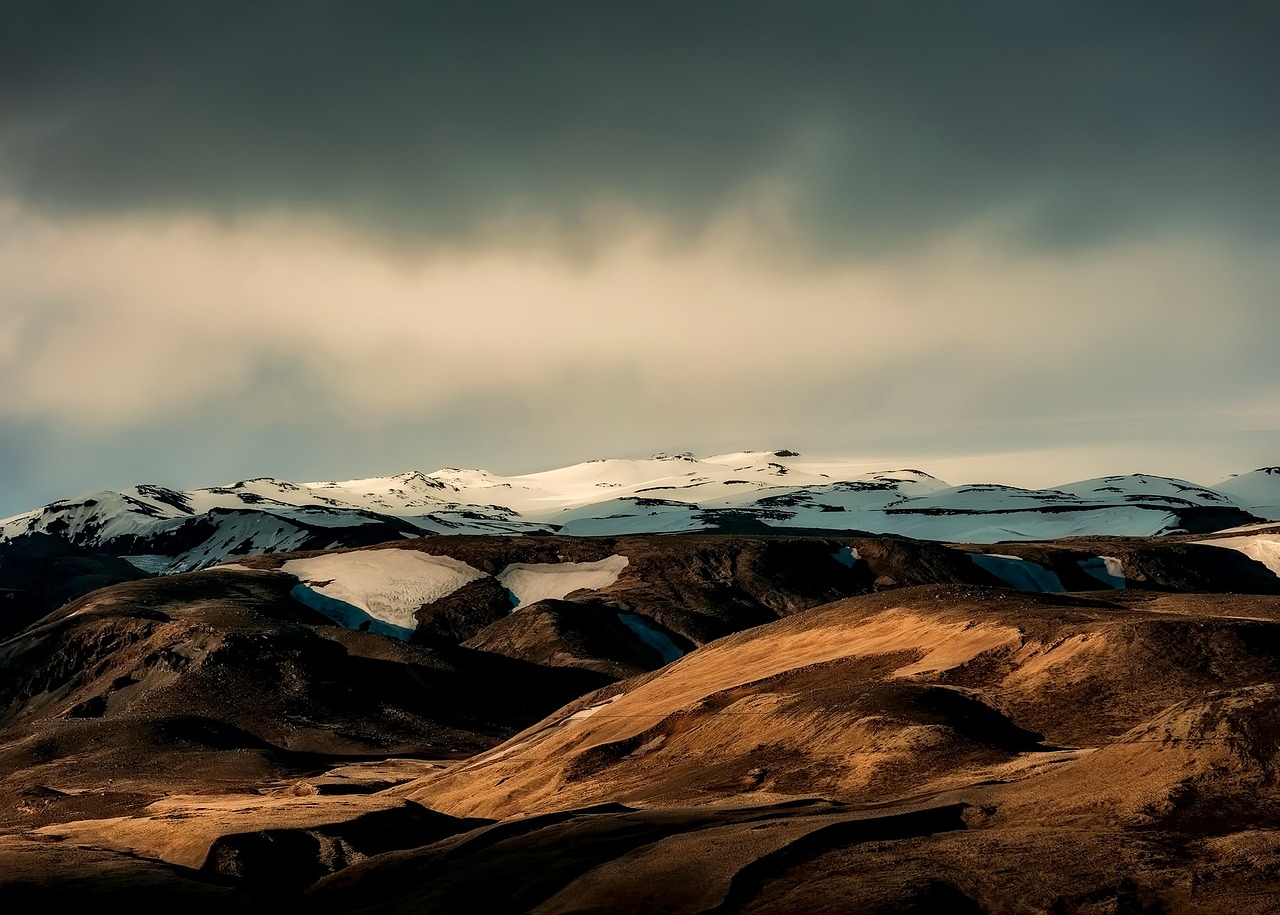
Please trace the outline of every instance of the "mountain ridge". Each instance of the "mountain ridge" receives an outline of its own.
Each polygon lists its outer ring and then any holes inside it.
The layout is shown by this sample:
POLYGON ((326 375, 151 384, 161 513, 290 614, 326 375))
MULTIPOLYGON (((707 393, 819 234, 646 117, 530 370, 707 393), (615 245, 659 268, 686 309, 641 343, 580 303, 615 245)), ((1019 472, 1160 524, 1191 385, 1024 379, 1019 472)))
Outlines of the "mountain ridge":
POLYGON ((0 521, 0 543, 32 532, 55 535, 76 546, 126 558, 147 572, 170 572, 206 568, 251 553, 353 546, 433 534, 566 534, 590 536, 728 530, 863 532, 948 542, 988 543, 1085 535, 1146 536, 1173 533, 1207 533, 1280 517, 1280 474, 1268 467, 1233 476, 1214 486, 1143 473, 1100 477, 1032 490, 998 483, 952 485, 917 468, 866 471, 865 461, 807 461, 794 451, 781 451, 735 452, 705 457, 661 453, 649 459, 600 459, 528 474, 501 476, 482 469, 447 468, 341 481, 294 482, 265 476, 185 491, 148 483, 61 500, 0 521))

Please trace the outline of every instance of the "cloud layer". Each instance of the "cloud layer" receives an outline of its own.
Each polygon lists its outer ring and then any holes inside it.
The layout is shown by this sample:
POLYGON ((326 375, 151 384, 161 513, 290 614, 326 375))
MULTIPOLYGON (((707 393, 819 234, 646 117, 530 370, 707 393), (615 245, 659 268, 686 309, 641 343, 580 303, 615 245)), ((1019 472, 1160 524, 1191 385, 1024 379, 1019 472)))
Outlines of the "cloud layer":
POLYGON ((317 208, 382 227, 452 239, 550 222, 568 235, 585 231, 581 215, 600 199, 633 203, 683 226, 702 226, 744 190, 771 183, 784 187, 816 244, 877 249, 1000 212, 1018 215, 1020 235, 1041 244, 1065 244, 1192 223, 1222 231, 1275 233, 1280 179, 1276 174, 1279 9, 1267 3, 803 3, 729 2, 609 4, 586 2, 441 3, 309 1, 290 3, 19 3, 8 16, 0 47, 5 174, 14 194, 46 206, 80 210, 317 208))
POLYGON ((187 486, 267 473, 330 478, 470 462, 510 472, 608 454, 787 446, 936 461, 940 473, 982 455, 990 475, 1042 485, 1098 469, 1217 475, 1276 460, 1280 275, 1277 11, 1273 4, 897 3, 344 3, 13 3, 0 36, 0 456, 0 513, 85 488, 152 479, 187 486))

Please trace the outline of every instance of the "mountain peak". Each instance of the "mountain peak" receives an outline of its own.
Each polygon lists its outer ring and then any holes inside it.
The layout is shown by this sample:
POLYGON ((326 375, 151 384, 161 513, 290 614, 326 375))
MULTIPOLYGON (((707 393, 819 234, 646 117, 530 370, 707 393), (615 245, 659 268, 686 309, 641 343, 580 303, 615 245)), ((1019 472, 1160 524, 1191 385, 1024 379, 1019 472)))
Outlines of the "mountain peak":
POLYGON ((649 460, 612 459, 507 477, 479 469, 445 468, 430 474, 412 469, 395 475, 334 482, 295 483, 266 476, 185 492, 147 485, 55 502, 0 523, 0 540, 40 531, 107 552, 138 557, 166 553, 166 569, 197 568, 253 552, 321 547, 346 541, 365 543, 435 533, 478 534, 554 533, 611 536, 641 533, 740 530, 744 524, 784 530, 861 531, 939 541, 984 542, 1049 539, 1071 535, 1147 536, 1174 530, 1207 532, 1280 516, 1280 465, 1242 474, 1212 488, 1150 473, 1106 476, 1045 489, 1027 489, 989 481, 952 486, 915 467, 869 472, 856 461, 804 461, 792 450, 723 453, 700 459, 689 452, 660 452, 649 460), (169 542, 184 544, 182 557, 167 553, 169 542))

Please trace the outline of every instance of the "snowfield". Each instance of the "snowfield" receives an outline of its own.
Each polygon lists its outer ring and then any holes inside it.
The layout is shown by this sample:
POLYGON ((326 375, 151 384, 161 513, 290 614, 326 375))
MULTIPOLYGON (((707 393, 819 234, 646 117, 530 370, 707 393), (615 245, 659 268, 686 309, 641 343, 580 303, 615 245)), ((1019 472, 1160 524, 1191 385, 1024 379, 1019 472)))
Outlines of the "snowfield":
POLYGON ((414 613, 422 606, 445 597, 472 581, 485 577, 484 573, 452 557, 431 555, 411 550, 381 549, 349 552, 284 562, 281 570, 298 578, 303 585, 324 597, 351 605, 376 620, 411 631, 417 624, 414 613))
POLYGON ((1236 504, 1250 513, 1268 520, 1280 520, 1280 466, 1262 468, 1246 473, 1236 475, 1218 484, 1215 489, 1233 499, 1236 504))
POLYGON ((1237 550, 1252 559, 1263 564, 1274 573, 1280 576, 1280 534, 1267 535, 1259 535, 1219 538, 1197 541, 1206 545, 1237 550))
MULTIPOLYGON (((348 628, 363 628, 408 640, 417 625, 416 611, 449 595, 473 581, 489 577, 485 573, 455 558, 405 549, 386 548, 345 552, 283 562, 280 570, 297 578, 300 584, 291 592, 296 599, 348 628)), ((598 561, 508 565, 495 578, 510 591, 513 608, 545 599, 562 599, 576 590, 596 590, 614 584, 629 560, 617 554, 598 561)), ((623 620, 646 643, 665 656, 679 650, 664 634, 644 625, 644 620, 623 620)), ((233 563, 213 568, 233 568, 233 563)))
POLYGON ((591 562, 569 562, 538 564, 516 563, 506 566, 496 577, 511 593, 515 607, 547 599, 562 599, 576 590, 598 590, 609 586, 616 582, 621 572, 628 564, 627 557, 615 554, 602 560, 591 562))
POLYGON ((517 534, 535 532, 591 536, 658 533, 803 529, 891 534, 936 541, 988 543, 1082 535, 1148 536, 1194 529, 1204 531, 1246 525, 1258 518, 1280 518, 1280 467, 1263 468, 1228 479, 1216 487, 1145 474, 1103 477, 1036 490, 993 484, 951 485, 915 468, 880 469, 852 460, 809 461, 786 450, 727 453, 699 459, 687 454, 663 454, 641 460, 598 460, 531 474, 501 476, 485 470, 452 468, 346 481, 297 483, 265 477, 184 492, 150 484, 59 501, 0 522, 0 541, 30 533, 49 533, 90 549, 129 557, 147 571, 173 572, 204 568, 255 553, 365 545, 428 534, 517 534))

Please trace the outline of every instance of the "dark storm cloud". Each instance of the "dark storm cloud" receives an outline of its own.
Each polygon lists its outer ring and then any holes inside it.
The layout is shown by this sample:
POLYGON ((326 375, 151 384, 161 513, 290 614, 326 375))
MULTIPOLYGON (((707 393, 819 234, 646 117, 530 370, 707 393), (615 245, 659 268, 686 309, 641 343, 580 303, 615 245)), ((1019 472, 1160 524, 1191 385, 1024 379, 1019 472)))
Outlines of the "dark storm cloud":
POLYGON ((7 3, 0 35, 0 180, 25 203, 68 212, 192 208, 231 213, 273 206, 327 211, 376 226, 464 238, 502 218, 533 217, 571 229, 586 207, 602 199, 629 203, 695 230, 744 190, 769 182, 788 193, 800 223, 825 242, 891 244, 990 216, 1015 217, 1015 229, 1041 245, 1103 239, 1165 227, 1270 234, 1279 228, 1280 6, 1270 3, 642 2, 308 2, 293 3, 7 3))

